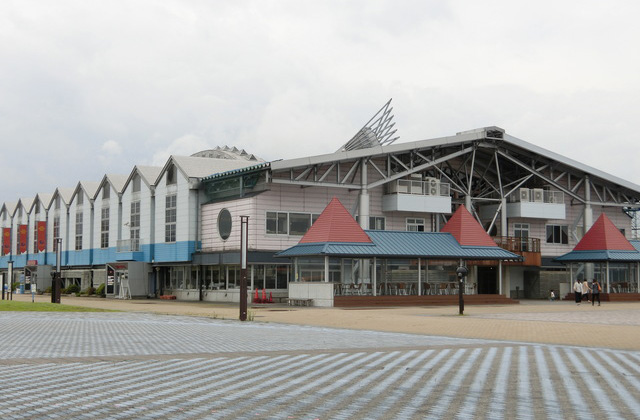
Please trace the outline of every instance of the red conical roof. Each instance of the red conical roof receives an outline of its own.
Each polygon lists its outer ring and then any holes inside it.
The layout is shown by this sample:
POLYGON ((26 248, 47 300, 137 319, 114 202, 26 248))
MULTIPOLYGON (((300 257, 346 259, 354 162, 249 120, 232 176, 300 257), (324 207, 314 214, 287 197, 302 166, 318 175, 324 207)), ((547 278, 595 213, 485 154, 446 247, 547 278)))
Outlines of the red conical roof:
POLYGON ((627 250, 634 251, 635 249, 608 217, 603 213, 586 233, 576 246, 573 251, 598 250, 627 250))
POLYGON ((371 239, 364 231, 338 199, 334 197, 324 210, 316 221, 298 243, 346 242, 349 243, 372 243, 371 239))
POLYGON ((463 205, 461 205, 442 229, 441 232, 446 232, 451 233, 460 244, 464 246, 485 246, 496 247, 497 245, 481 226, 463 205))

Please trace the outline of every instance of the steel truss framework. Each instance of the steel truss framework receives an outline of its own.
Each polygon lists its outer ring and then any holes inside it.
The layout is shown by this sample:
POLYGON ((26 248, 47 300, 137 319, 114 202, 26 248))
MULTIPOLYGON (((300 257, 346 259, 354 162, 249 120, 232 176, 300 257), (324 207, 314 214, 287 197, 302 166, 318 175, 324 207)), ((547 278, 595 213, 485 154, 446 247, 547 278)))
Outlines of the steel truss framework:
POLYGON ((441 139, 373 148, 306 159, 276 162, 271 165, 270 181, 274 183, 310 187, 318 186, 356 190, 368 190, 407 176, 418 173, 450 183, 453 203, 461 204, 469 197, 475 214, 476 207, 483 202, 499 203, 496 215, 500 212, 503 199, 507 199, 520 188, 548 188, 563 192, 570 200, 569 205, 585 205, 626 208, 640 208, 640 186, 636 189, 615 182, 613 175, 609 179, 597 170, 589 171, 585 165, 573 166, 569 160, 554 159, 550 151, 548 156, 523 146, 521 141, 513 142, 500 128, 492 127, 441 139), (363 168, 372 168, 366 172, 363 178, 363 168))

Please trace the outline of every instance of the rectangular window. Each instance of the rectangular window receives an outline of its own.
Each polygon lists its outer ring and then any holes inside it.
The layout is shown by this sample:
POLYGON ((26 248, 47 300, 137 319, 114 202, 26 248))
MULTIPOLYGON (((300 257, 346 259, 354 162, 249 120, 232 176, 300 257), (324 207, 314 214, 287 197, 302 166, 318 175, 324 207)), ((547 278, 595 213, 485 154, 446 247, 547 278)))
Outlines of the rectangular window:
POLYGON ((285 212, 267 212, 266 221, 266 234, 287 234, 288 224, 288 214, 285 212))
POLYGON ((131 203, 130 226, 131 252, 138 252, 140 245, 140 201, 135 201, 131 203))
POLYGON ((425 222, 424 218, 407 218, 406 221, 406 231, 417 231, 421 232, 425 231, 425 222))
POLYGON ((529 231, 530 227, 528 223, 514 223, 514 235, 516 238, 520 238, 520 243, 519 241, 520 249, 517 251, 525 252, 529 252, 529 231))
MULTIPOLYGON (((369 218, 369 222, 368 229, 375 230, 385 230, 385 217, 377 216, 370 216, 369 218)), ((356 216, 356 220, 359 224, 360 220, 359 216, 356 216)))
POLYGON ((38 253, 38 222, 36 221, 34 222, 33 235, 33 253, 38 253))
POLYGON ((102 192, 102 196, 103 200, 105 199, 109 199, 110 197, 110 189, 109 184, 105 184, 105 185, 102 192))
POLYGON ((546 225, 546 242, 554 244, 568 244, 568 225, 546 225))
POLYGON ((133 192, 140 192, 141 186, 141 177, 137 174, 136 174, 133 179, 132 193, 133 192))
POLYGON ((75 250, 81 250, 82 248, 83 226, 83 214, 81 213, 76 213, 75 230, 75 250))
POLYGON ((55 216, 53 220, 53 251, 57 253, 57 241, 56 239, 60 237, 60 218, 59 216, 55 216))
POLYGON ((304 235, 319 216, 319 214, 312 213, 282 212, 266 212, 266 234, 272 234, 293 235, 300 236, 304 235))
POLYGON ((302 236, 307 232, 311 225, 311 214, 299 213, 289 213, 289 234, 302 236))
POLYGON ((176 228, 177 206, 177 196, 174 194, 166 197, 165 216, 165 242, 176 242, 176 228))
POLYGON ((110 212, 108 207, 102 208, 101 213, 101 248, 109 248, 109 226, 110 212))

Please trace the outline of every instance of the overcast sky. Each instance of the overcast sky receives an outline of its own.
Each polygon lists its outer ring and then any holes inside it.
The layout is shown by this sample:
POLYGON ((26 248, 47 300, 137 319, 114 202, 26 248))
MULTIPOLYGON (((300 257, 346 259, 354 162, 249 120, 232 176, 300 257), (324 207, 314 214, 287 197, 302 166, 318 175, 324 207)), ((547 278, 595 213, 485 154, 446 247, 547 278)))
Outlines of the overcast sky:
POLYGON ((437 137, 495 124, 514 136, 639 184, 640 174, 637 126, 640 114, 640 1, 577 1, 462 1, 350 1, 76 0, 4 0, 0 2, 0 204, 63 187, 74 187, 79 180, 99 181, 105 173, 129 174, 135 164, 162 166, 170 154, 186 155, 219 145, 237 146, 268 160, 332 153, 349 140, 388 99, 392 97, 399 143, 437 137))

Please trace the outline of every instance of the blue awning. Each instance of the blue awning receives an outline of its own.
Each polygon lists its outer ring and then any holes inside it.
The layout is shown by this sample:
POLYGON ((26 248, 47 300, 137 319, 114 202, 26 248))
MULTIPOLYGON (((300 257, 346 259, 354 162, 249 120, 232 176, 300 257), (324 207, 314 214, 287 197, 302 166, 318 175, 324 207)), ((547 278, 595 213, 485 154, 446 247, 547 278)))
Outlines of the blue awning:
POLYGON ((504 260, 521 261, 523 257, 498 247, 483 247, 461 246, 450 233, 436 232, 411 232, 366 230, 367 235, 372 239, 372 243, 311 243, 299 244, 280 252, 276 256, 281 257, 326 256, 362 258, 380 257, 378 258, 415 258, 440 259, 491 260, 504 260))

